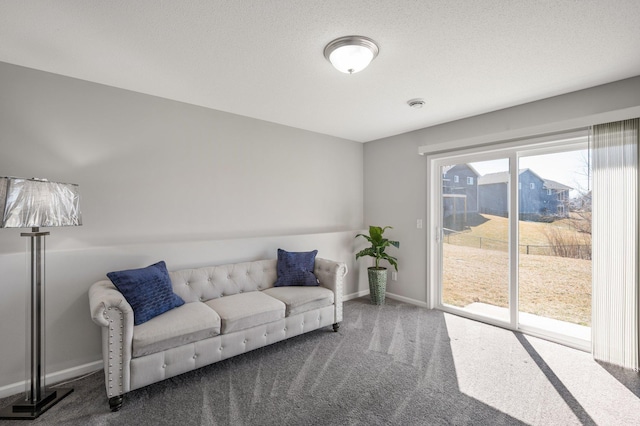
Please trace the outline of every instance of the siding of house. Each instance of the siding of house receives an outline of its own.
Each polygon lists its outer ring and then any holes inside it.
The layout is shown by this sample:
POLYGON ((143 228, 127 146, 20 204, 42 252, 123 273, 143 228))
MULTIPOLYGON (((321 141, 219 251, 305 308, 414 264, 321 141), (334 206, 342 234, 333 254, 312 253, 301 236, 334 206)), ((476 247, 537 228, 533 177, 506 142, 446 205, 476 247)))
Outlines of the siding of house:
POLYGON ((478 173, 466 164, 458 164, 447 170, 443 175, 443 214, 445 218, 455 213, 459 214, 465 212, 465 198, 451 197, 445 196, 450 194, 455 195, 464 195, 466 198, 466 213, 478 213, 478 173))
POLYGON ((498 216, 507 217, 509 208, 508 203, 508 187, 506 182, 496 182, 498 183, 484 184, 481 183, 478 187, 479 207, 480 213, 489 214, 498 216))
POLYGON ((544 217, 555 216, 565 217, 569 215, 568 203, 570 187, 554 181, 544 179, 528 169, 526 169, 520 173, 520 184, 521 182, 519 205, 520 215, 521 219, 528 219, 535 220, 540 216, 544 217), (534 189, 530 188, 533 183, 534 189))
MULTIPOLYGON (((529 169, 522 169, 519 174, 519 212, 521 220, 538 220, 542 217, 559 216, 566 217, 568 213, 567 205, 570 187, 554 181, 544 179, 529 169)), ((478 194, 480 209, 480 213, 490 214, 507 217, 509 208, 508 203, 508 172, 502 172, 485 175, 479 178, 478 194)))
POLYGON ((539 215, 548 216, 554 214, 556 205, 547 194, 547 190, 544 187, 544 180, 534 173, 527 169, 521 172, 519 176, 519 212, 521 216, 526 216, 539 215))

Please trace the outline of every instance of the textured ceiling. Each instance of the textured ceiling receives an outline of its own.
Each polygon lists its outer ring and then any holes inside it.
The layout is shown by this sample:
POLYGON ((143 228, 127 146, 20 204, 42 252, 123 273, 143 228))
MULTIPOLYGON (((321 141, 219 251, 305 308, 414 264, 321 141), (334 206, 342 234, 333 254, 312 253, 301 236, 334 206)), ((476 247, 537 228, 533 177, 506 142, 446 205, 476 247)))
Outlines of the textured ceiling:
POLYGON ((337 0, 192 0, 188 1, 134 0, 83 0, 45 1, 4 0, 0 1, 0 61, 15 64, 358 141, 364 142, 601 84, 640 75, 640 4, 638 0, 384 0, 377 1, 337 0), (336 71, 323 57, 323 48, 331 39, 350 34, 366 35, 377 41, 381 52, 367 70, 349 76, 336 71), (422 109, 410 109, 406 101, 421 96, 428 102, 422 109))

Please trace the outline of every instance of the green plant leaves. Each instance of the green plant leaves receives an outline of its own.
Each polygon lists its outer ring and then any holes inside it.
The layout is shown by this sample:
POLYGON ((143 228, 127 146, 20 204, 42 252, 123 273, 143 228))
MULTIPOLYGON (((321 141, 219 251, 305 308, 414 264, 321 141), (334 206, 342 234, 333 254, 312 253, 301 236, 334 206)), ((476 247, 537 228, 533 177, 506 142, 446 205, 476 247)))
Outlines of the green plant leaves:
POLYGON ((356 259, 365 256, 369 256, 375 258, 375 265, 378 269, 380 260, 386 260, 394 267, 396 271, 398 270, 397 259, 385 252, 387 247, 392 246, 399 248, 399 242, 390 240, 383 237, 383 234, 386 229, 394 229, 390 226, 381 227, 375 226, 369 226, 369 235, 357 234, 356 237, 364 237, 372 246, 362 250, 356 254, 356 259))

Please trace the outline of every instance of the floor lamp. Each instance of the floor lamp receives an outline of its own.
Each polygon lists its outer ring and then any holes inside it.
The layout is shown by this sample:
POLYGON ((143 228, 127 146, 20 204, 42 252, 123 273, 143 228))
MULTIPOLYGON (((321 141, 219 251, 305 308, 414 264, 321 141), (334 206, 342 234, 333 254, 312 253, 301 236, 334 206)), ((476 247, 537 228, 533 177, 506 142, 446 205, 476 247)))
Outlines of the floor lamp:
POLYGON ((30 310, 30 337, 27 350, 30 361, 30 378, 25 395, 11 405, 0 410, 0 419, 35 419, 73 391, 73 388, 45 388, 45 305, 44 301, 45 285, 45 236, 50 233, 40 231, 39 227, 81 226, 81 214, 79 208, 79 194, 77 185, 53 182, 42 179, 29 179, 9 177, 0 177, 0 228, 31 228, 31 232, 23 232, 21 236, 30 238, 30 296, 29 300, 30 310))

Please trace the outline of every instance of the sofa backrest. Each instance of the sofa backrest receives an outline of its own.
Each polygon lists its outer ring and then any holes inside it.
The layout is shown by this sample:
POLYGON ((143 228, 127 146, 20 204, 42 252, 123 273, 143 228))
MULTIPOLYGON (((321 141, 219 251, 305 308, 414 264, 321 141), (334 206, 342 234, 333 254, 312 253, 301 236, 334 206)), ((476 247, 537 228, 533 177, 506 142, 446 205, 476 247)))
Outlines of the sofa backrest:
POLYGON ((263 290, 273 286, 277 278, 277 260, 272 259, 201 268, 181 270, 169 273, 172 283, 174 292, 186 302, 206 301, 224 296, 251 291, 263 290))

